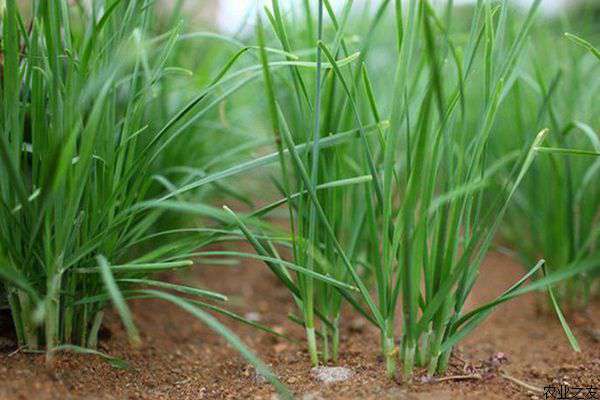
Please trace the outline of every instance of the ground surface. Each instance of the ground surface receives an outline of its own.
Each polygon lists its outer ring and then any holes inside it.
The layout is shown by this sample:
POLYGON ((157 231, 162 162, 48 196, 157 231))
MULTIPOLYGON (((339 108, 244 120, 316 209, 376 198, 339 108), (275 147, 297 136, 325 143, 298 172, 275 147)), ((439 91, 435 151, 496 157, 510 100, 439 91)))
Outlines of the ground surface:
MULTIPOLYGON (((323 385, 312 378, 303 346, 286 342, 233 322, 227 322, 274 370, 301 399, 543 399, 544 395, 534 390, 552 384, 600 387, 600 304, 594 303, 587 311, 570 318, 583 350, 579 355, 572 352, 555 318, 539 312, 533 296, 525 296, 503 306, 458 348, 452 360, 450 376, 481 374, 483 379, 455 379, 434 383, 417 381, 411 385, 386 379, 378 355, 377 332, 357 319, 350 319, 343 331, 341 364, 351 369, 354 375, 348 382, 323 385), (498 368, 494 367, 504 356, 507 360, 498 368)), ((11 341, 0 337, 4 349, 0 353, 0 399, 238 399, 254 398, 271 399, 273 392, 270 386, 257 380, 254 372, 219 337, 175 307, 158 301, 139 301, 133 307, 137 322, 144 335, 142 348, 130 349, 115 315, 108 316, 108 336, 101 341, 101 350, 127 360, 132 365, 129 370, 114 369, 96 357, 67 354, 59 356, 53 369, 45 365, 43 356, 9 352, 11 341)), ((253 312, 263 322, 301 340, 303 334, 284 319, 292 309, 287 292, 281 288, 267 270, 257 263, 242 267, 206 267, 203 271, 188 278, 201 285, 230 295, 236 311, 243 313, 253 312)), ((470 299, 472 305, 491 299, 514 281, 523 270, 513 261, 503 254, 493 254, 486 260, 479 282, 470 299)))

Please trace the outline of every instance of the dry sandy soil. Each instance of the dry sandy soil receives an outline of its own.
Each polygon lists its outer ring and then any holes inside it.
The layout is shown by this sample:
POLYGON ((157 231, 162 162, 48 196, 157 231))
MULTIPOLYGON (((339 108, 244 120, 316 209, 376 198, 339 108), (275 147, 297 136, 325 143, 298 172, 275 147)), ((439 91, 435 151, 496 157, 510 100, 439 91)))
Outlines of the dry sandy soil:
MULTIPOLYGON (((378 355, 377 331, 350 314, 343 329, 340 364, 353 370, 352 380, 326 385, 311 377, 307 354, 302 345, 288 342, 231 321, 224 320, 272 368, 300 399, 544 399, 543 393, 537 391, 545 386, 565 384, 574 387, 600 387, 600 303, 593 303, 587 311, 571 314, 570 321, 583 350, 579 355, 572 351, 554 316, 539 312, 538 301, 532 296, 524 296, 500 308, 454 352, 448 379, 440 382, 424 382, 417 377, 412 384, 385 379, 383 365, 378 355), (498 367, 498 358, 506 358, 498 367)), ((52 369, 44 364, 44 356, 14 352, 10 337, 0 338, 0 399, 269 399, 276 398, 271 387, 257 379, 254 371, 217 335, 176 307, 157 301, 136 301, 132 306, 145 343, 134 350, 129 346, 119 322, 114 314, 109 315, 100 346, 102 351, 124 359, 131 364, 128 370, 115 369, 97 357, 72 354, 59 355, 52 369)), ((252 311, 263 323, 274 327, 297 339, 302 339, 302 332, 286 320, 286 314, 294 310, 288 294, 262 265, 252 263, 238 267, 204 267, 201 272, 171 278, 177 280, 186 280, 230 295, 233 310, 244 314, 252 311)), ((471 305, 490 300, 516 280, 523 269, 506 255, 495 253, 487 258, 478 283, 470 299, 471 305)))

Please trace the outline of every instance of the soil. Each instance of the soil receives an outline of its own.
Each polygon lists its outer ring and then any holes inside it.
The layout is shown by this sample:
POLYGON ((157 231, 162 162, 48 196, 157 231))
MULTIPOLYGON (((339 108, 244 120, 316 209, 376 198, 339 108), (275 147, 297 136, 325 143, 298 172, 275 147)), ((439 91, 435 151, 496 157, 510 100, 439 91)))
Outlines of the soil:
MULTIPOLYGON (((307 354, 301 342, 294 344, 232 321, 223 319, 278 375, 300 399, 543 399, 543 386, 600 387, 600 303, 593 303, 585 312, 571 313, 570 322, 582 348, 582 353, 573 353, 555 316, 539 311, 539 301, 532 295, 526 295, 502 306, 480 327, 457 348, 451 360, 451 368, 445 380, 430 382, 417 375, 412 384, 386 379, 379 354, 378 333, 350 312, 342 332, 340 365, 352 370, 352 378, 346 382, 327 384, 317 382, 311 374, 307 354)), ((68 353, 58 355, 52 367, 46 365, 44 356, 13 351, 10 337, 0 337, 0 399, 275 399, 273 389, 256 376, 254 369, 249 366, 216 334, 184 312, 164 302, 141 300, 132 304, 137 324, 143 334, 143 345, 137 348, 130 347, 116 315, 109 313, 99 350, 126 360, 130 365, 129 370, 115 369, 97 357, 68 353)), ((229 295, 232 309, 242 314, 250 313, 264 323, 299 340, 303 339, 302 331, 285 319, 288 313, 294 311, 288 293, 261 264, 250 263, 240 267, 209 266, 186 276, 171 276, 175 281, 188 281, 229 295)), ((516 280, 524 270, 507 255, 493 252, 485 261, 479 281, 470 298, 470 306, 490 300, 516 280)))

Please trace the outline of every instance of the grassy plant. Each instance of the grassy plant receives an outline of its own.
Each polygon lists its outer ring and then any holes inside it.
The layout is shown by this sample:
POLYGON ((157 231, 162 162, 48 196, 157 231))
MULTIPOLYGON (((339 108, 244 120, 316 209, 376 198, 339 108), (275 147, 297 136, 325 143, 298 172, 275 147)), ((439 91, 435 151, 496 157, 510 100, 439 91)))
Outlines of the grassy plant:
MULTIPOLYGON (((593 183, 597 176, 598 160, 591 156, 599 150, 597 127, 600 121, 594 107, 599 100, 598 96, 600 64, 594 46, 587 41, 569 33, 563 35, 564 30, 571 30, 568 20, 556 26, 549 20, 534 31, 535 41, 528 52, 534 62, 521 68, 510 96, 511 101, 502 112, 496 129, 500 132, 516 129, 522 132, 544 126, 550 127, 552 132, 538 151, 543 152, 533 166, 531 173, 517 193, 515 204, 503 229, 504 236, 516 250, 526 264, 543 254, 550 270, 557 271, 574 267, 578 263, 597 255, 598 214, 600 197, 593 183), (565 154, 574 154, 581 149, 580 157, 569 157, 565 154), (560 154, 559 147, 572 149, 560 154), (551 152, 546 147, 554 148, 551 152)), ((597 283, 597 269, 560 284, 557 294, 562 303, 570 308, 587 305, 597 283)), ((514 144, 528 142, 529 138, 499 134, 494 144, 499 151, 509 151, 514 144)), ((576 28, 587 31, 584 21, 576 28)))
POLYGON ((514 41, 510 43, 503 37, 507 16, 507 4, 502 5, 495 20, 489 3, 480 3, 475 10, 468 40, 462 52, 458 51, 440 17, 426 2, 411 2, 405 20, 398 18, 399 55, 392 107, 391 127, 385 143, 382 180, 384 200, 380 207, 373 201, 374 216, 369 222, 377 236, 372 236, 369 263, 375 272, 380 318, 378 325, 382 332, 382 350, 387 360, 388 374, 394 372, 396 306, 402 304, 402 342, 399 350, 406 378, 411 377, 414 364, 427 366, 429 374, 445 372, 452 346, 478 324, 487 312, 462 315, 465 301, 477 277, 480 265, 511 197, 532 160, 533 151, 529 150, 519 163, 519 168, 511 180, 484 209, 482 202, 482 189, 494 171, 510 154, 491 162, 486 159, 486 147, 496 113, 512 75, 537 5, 533 6, 514 41), (466 97, 474 88, 468 86, 472 63, 479 50, 485 75, 484 100, 478 109, 465 110, 466 97), (473 112, 479 119, 475 130, 466 131, 466 115, 473 112), (453 65, 443 65, 441 57, 451 57, 453 65), (397 169, 398 157, 402 157, 402 166, 397 169), (419 76, 417 84, 409 76, 419 76))
POLYGON ((194 170, 176 184, 154 173, 167 165, 162 159, 170 144, 191 128, 226 97, 245 84, 247 79, 223 78, 246 48, 235 55, 193 99, 169 116, 170 108, 159 94, 172 69, 167 66, 180 34, 179 25, 157 38, 149 37, 154 16, 152 7, 143 1, 97 1, 86 7, 65 2, 33 1, 31 20, 26 20, 20 13, 15 0, 7 0, 2 21, 2 125, 0 139, 0 280, 12 314, 19 345, 26 350, 46 349, 49 358, 57 351, 74 349, 94 354, 104 309, 112 301, 133 344, 139 343, 141 337, 126 302, 129 298, 159 298, 181 307, 223 336, 285 395, 290 395, 273 374, 234 335, 208 312, 224 314, 245 322, 251 323, 211 302, 227 300, 224 296, 207 290, 154 280, 150 275, 156 272, 186 268, 192 265, 193 252, 213 235, 210 231, 178 229, 160 232, 157 222, 168 207, 158 207, 160 201, 148 199, 167 193, 198 175, 194 170))
POLYGON ((427 368, 429 374, 445 373, 453 347, 483 321, 498 305, 526 292, 546 290, 574 349, 578 343, 567 326, 551 286, 573 277, 587 277, 597 265, 597 193, 592 184, 599 162, 564 159, 559 154, 597 155, 600 149, 590 108, 597 85, 597 51, 592 42, 571 35, 567 54, 589 52, 549 78, 541 62, 527 63, 529 36, 540 0, 524 15, 513 14, 507 2, 478 1, 468 19, 458 19, 452 6, 437 10, 427 1, 384 0, 358 15, 352 0, 336 11, 329 0, 302 1, 299 13, 285 14, 276 0, 258 18, 254 45, 205 31, 181 35, 180 24, 167 32, 153 32, 154 10, 144 1, 99 0, 87 8, 62 2, 34 1, 30 23, 19 12, 14 0, 8 0, 2 21, 2 55, 0 165, 0 277, 21 347, 54 351, 75 349, 93 354, 105 307, 112 302, 134 344, 141 339, 126 301, 135 298, 156 298, 176 304, 222 335, 285 394, 289 395, 268 369, 226 328, 209 313, 219 313, 272 333, 269 328, 244 319, 213 303, 227 299, 216 292, 152 279, 153 272, 188 268, 194 258, 238 257, 263 261, 289 291, 300 313, 289 318, 304 327, 311 364, 338 362, 342 308, 346 303, 379 329, 381 351, 388 375, 396 375, 398 358, 408 380, 416 366, 427 368), (463 310, 484 258, 513 197, 521 209, 511 213, 507 231, 533 216, 531 242, 518 238, 530 270, 495 300, 470 311, 463 310), (186 57, 179 45, 209 38, 235 48, 218 70, 207 68, 194 84, 175 62, 186 57), (277 167, 266 172, 282 199, 260 206, 227 179, 264 167, 277 167), (264 107, 275 152, 241 162, 237 158, 268 143, 253 130, 261 116, 254 103, 264 107), (245 213, 210 206, 205 196, 214 188, 253 209, 245 213), (238 107, 231 95, 262 79, 265 93, 238 107), (247 240, 256 252, 207 249, 208 244, 247 240), (285 206, 290 231, 283 231, 265 220, 279 206, 285 206), (558 193, 551 204, 540 194, 538 178, 558 193), (574 88, 569 96, 558 96, 563 73, 574 88), (575 97, 585 105, 582 120, 576 115, 575 97), (384 49, 385 69, 376 61, 384 49), (221 226, 203 226, 210 219, 221 226), (533 164, 534 175, 524 178, 533 164))
MULTIPOLYGON (((275 181, 290 212, 291 252, 296 264, 356 286, 359 295, 340 285, 334 287, 317 284, 301 270, 294 281, 272 264, 271 268, 291 291, 303 317, 293 319, 305 325, 312 364, 319 362, 314 321, 321 323, 322 360, 327 362, 331 343, 334 357, 338 352, 336 340, 341 306, 345 300, 381 330, 381 347, 389 375, 395 375, 398 355, 402 360, 405 376, 410 379, 415 365, 426 366, 430 374, 445 372, 452 347, 473 330, 497 305, 527 291, 543 289, 561 279, 592 267, 589 260, 569 271, 547 276, 524 288, 527 279, 543 269, 544 263, 539 261, 531 271, 496 300, 466 314, 462 309, 478 275, 478 270, 513 195, 529 169, 547 130, 526 131, 532 139, 517 150, 493 156, 488 149, 499 111, 514 88, 515 76, 539 2, 535 3, 518 25, 505 1, 497 7, 481 0, 475 8, 465 42, 458 43, 451 32, 452 7, 442 10, 443 16, 426 2, 411 1, 405 9, 400 2, 382 2, 366 34, 357 60, 341 67, 339 58, 353 54, 344 38, 353 1, 346 1, 338 18, 327 1, 319 1, 314 55, 317 69, 309 76, 290 65, 289 75, 275 74, 262 51, 264 77, 271 122, 280 157, 281 179, 275 181), (398 58, 393 87, 388 83, 386 92, 375 91, 368 72, 370 39, 384 13, 394 4, 398 58), (319 142, 331 132, 354 128, 359 134, 359 140, 320 152, 319 142), (499 172, 512 165, 514 169, 501 188, 487 191, 499 172), (401 307, 402 338, 400 348, 396 348, 397 307, 401 307), (328 11, 330 36, 324 35, 324 12, 328 11), (300 142, 313 147, 311 152, 297 150, 300 142), (388 129, 382 116, 387 108, 391 124, 388 129), (336 185, 342 181, 361 185, 336 185), (324 73, 325 62, 331 70, 324 73)), ((275 0, 266 13, 284 52, 292 52, 290 30, 275 0)), ((254 232, 238 218, 238 223, 259 254, 280 261, 273 239, 261 243, 254 232)), ((258 39, 262 49, 266 48, 264 28, 259 22, 258 39)), ((563 324, 575 349, 577 344, 567 326, 563 324)))
MULTIPOLYGON (((348 61, 361 58, 368 50, 367 41, 361 53, 350 53, 344 39, 346 25, 353 2, 347 2, 338 21, 329 1, 318 2, 315 35, 309 38, 315 45, 315 70, 307 75, 294 66, 289 66, 289 85, 295 89, 290 95, 278 89, 283 87, 270 70, 266 51, 262 52, 263 70, 271 122, 278 146, 282 177, 275 182, 288 202, 291 232, 291 251, 295 263, 339 281, 358 285, 360 291, 366 294, 367 288, 350 265, 350 260, 358 250, 361 224, 358 213, 347 213, 346 208, 361 201, 364 184, 368 185, 375 173, 375 165, 368 143, 367 135, 382 128, 382 121, 377 121, 369 127, 360 125, 356 129, 360 140, 321 151, 320 144, 324 139, 333 137, 335 132, 354 127, 353 121, 360 118, 356 104, 344 103, 352 89, 343 76, 343 70, 348 69, 352 75, 350 83, 359 80, 361 70, 348 61), (331 18, 334 36, 332 49, 323 46, 325 13, 331 18), (356 158, 369 158, 371 173, 361 174, 356 158), (301 152, 294 150, 299 142, 311 145, 301 152), (289 161, 283 157, 284 149, 292 156, 289 161), (341 55, 342 60, 334 59, 331 52, 341 55), (286 117, 282 116, 282 104, 286 105, 286 117)), ((345 288, 315 281, 312 277, 300 272, 293 283, 288 276, 278 275, 291 288, 302 315, 294 320, 302 323, 306 330, 308 348, 312 364, 318 365, 319 353, 317 344, 316 321, 320 321, 321 360, 337 362, 339 353, 339 320, 344 296, 350 297, 345 288)), ((265 9, 273 31, 284 51, 293 52, 292 44, 296 32, 288 28, 289 22, 284 19, 278 1, 273 1, 271 9, 265 9)), ((258 37, 261 48, 265 49, 264 28, 259 18, 258 37)), ((304 15, 310 15, 310 8, 304 3, 304 15)), ((380 22, 377 17, 371 24, 371 30, 380 22)), ((387 1, 380 8, 385 9, 387 1)))
MULTIPOLYGON (((78 307, 75 302, 83 295, 93 294, 104 286, 99 275, 91 277, 77 273, 76 268, 90 262, 95 251, 115 258, 140 221, 119 214, 145 194, 148 179, 132 179, 132 162, 142 154, 128 154, 138 146, 136 132, 141 129, 142 109, 132 96, 124 101, 118 96, 119 82, 129 72, 141 69, 141 63, 130 69, 131 60, 116 62, 111 56, 124 54, 120 46, 128 37, 128 44, 141 51, 140 32, 133 29, 139 24, 143 27, 148 14, 136 12, 135 5, 119 10, 126 13, 125 24, 119 27, 110 17, 117 7, 110 8, 98 23, 91 17, 87 27, 72 27, 71 11, 65 2, 35 4, 29 29, 25 26, 14 1, 8 1, 3 25, 3 116, 2 157, 3 166, 2 229, 3 273, 19 342, 33 350, 44 344, 50 351, 61 343, 94 344, 102 309, 96 305, 78 307), (73 33, 77 29, 88 29, 81 41, 76 42, 73 33), (116 108, 127 109, 124 113, 115 113, 116 108)), ((142 92, 149 89, 150 75, 160 70, 148 70, 146 78, 140 73, 121 84, 142 92)), ((139 334, 129 323, 128 330, 134 342, 139 341, 139 334)))

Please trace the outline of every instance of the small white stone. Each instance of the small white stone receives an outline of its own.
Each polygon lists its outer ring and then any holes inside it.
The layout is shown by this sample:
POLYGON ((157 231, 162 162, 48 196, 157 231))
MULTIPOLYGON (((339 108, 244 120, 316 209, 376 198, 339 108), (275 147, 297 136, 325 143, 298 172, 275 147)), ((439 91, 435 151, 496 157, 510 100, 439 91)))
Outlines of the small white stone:
POLYGON ((253 322, 259 322, 261 319, 261 315, 257 312, 249 312, 244 315, 244 316, 246 320, 253 322))
POLYGON ((319 367, 315 367, 311 369, 311 373, 313 377, 322 382, 327 384, 332 383, 345 381, 349 379, 354 373, 349 369, 344 367, 331 367, 321 366, 319 367))

